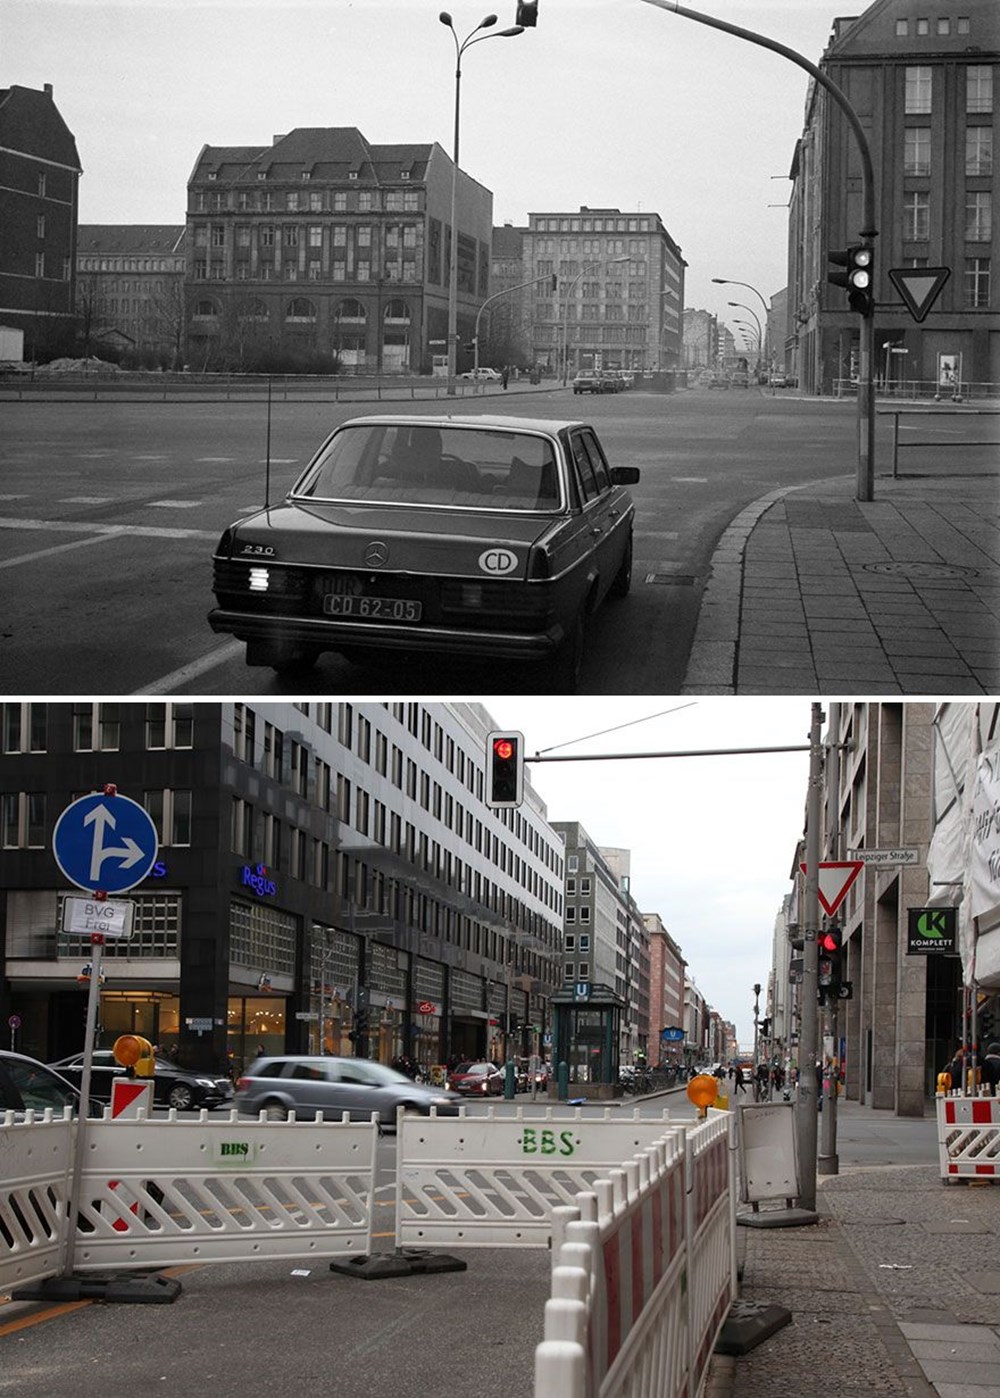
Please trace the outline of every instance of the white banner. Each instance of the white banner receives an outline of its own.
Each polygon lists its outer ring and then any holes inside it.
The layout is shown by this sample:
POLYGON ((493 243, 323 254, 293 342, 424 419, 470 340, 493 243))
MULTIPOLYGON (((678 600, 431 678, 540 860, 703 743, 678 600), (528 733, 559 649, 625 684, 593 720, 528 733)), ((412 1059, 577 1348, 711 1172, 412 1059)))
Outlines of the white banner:
POLYGON ((971 862, 971 912, 973 917, 984 919, 987 924, 995 923, 1000 906, 1000 749, 995 747, 979 756, 973 800, 973 816, 971 862))

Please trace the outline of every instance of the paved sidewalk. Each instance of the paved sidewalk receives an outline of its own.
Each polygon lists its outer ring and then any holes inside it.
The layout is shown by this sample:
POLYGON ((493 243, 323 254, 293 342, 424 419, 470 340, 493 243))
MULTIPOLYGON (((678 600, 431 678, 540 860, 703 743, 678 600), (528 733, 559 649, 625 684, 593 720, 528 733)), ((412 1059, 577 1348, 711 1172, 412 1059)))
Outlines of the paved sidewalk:
POLYGON ((995 454, 979 467, 961 467, 945 475, 877 476, 873 502, 855 501, 855 475, 772 492, 747 507, 724 532, 714 555, 682 692, 696 694, 979 694, 1000 692, 1000 472, 995 454))
MULTIPOLYGON (((841 1101, 838 1128, 842 1140, 860 1127, 871 1133, 868 1148, 885 1160, 912 1159, 913 1151, 893 1148, 917 1127, 933 1151, 935 1164, 849 1165, 841 1158, 839 1175, 818 1178, 817 1225, 786 1229, 738 1228, 738 1239, 743 1259, 741 1300, 786 1306, 792 1321, 743 1357, 713 1357, 706 1398, 870 1398, 874 1395, 905 1395, 909 1398, 1000 1398, 1000 1186, 994 1183, 944 1184, 936 1160, 936 1126, 931 1118, 917 1124, 841 1101)), ((864 1146, 853 1158, 865 1160, 864 1146)))

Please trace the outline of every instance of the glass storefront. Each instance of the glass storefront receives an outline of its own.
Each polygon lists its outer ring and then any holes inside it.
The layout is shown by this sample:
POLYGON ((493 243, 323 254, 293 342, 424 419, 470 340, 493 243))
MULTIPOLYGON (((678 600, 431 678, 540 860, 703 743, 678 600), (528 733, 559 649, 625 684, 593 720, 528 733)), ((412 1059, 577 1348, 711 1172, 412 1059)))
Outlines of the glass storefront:
POLYGON ((227 1054, 230 1073, 235 1078, 257 1057, 263 1054, 283 1054, 286 1050, 286 1003, 283 998, 274 996, 230 996, 227 1007, 227 1054))

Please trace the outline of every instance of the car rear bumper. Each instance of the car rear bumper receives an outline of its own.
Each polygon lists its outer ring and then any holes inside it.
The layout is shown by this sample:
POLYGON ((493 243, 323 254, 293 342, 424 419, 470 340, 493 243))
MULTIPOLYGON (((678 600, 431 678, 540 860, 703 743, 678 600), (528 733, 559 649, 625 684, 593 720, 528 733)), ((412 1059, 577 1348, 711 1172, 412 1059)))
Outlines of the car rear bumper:
POLYGON ((531 633, 383 623, 376 624, 274 614, 260 615, 216 607, 208 616, 209 625, 216 633, 231 634, 244 641, 265 641, 280 647, 315 647, 332 650, 350 647, 397 650, 431 650, 444 653, 523 660, 541 659, 552 654, 565 638, 565 629, 557 624, 544 631, 531 633))

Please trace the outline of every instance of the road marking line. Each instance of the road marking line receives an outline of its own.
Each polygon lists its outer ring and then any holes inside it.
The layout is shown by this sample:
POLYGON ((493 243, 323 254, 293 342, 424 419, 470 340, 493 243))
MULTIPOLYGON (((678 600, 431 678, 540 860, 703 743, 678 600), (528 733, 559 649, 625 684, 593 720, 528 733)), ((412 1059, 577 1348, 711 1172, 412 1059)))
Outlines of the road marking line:
POLYGON ((100 534, 35 551, 6 560, 0 561, 0 569, 5 569, 17 566, 62 553, 105 542, 109 534, 100 534))
POLYGON ((148 502, 148 506, 152 508, 166 508, 187 509, 200 507, 204 502, 200 500, 160 500, 148 502))
POLYGON ((206 672, 239 656, 244 643, 234 638, 215 650, 183 667, 148 684, 144 684, 133 693, 140 694, 168 694, 175 691, 179 685, 198 677, 206 672))
POLYGON ((11 1334, 43 1322, 48 1321, 90 1305, 94 1304, 93 1300, 86 1299, 73 1302, 66 1302, 15 1320, 0 1326, 0 1337, 11 1334))
POLYGON ((56 532, 91 532, 100 536, 129 535, 133 536, 170 539, 203 538, 218 540, 220 531, 216 529, 210 530, 170 528, 136 525, 106 525, 82 521, 59 521, 9 517, 0 517, 0 529, 45 531, 56 532))
POLYGON ((80 496, 76 497, 62 497, 58 503, 97 505, 111 502, 116 497, 97 497, 80 496))
POLYGON ((709 478, 698 477, 675 477, 671 478, 674 483, 707 483, 709 478))
POLYGON ((25 494, 0 494, 0 501, 13 501, 30 498, 25 494))
POLYGON ((237 458, 225 457, 205 457, 205 458, 195 458, 195 464, 226 464, 235 462, 237 458))

